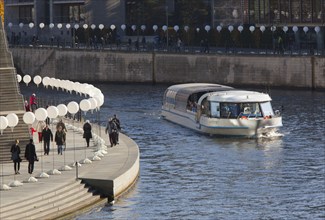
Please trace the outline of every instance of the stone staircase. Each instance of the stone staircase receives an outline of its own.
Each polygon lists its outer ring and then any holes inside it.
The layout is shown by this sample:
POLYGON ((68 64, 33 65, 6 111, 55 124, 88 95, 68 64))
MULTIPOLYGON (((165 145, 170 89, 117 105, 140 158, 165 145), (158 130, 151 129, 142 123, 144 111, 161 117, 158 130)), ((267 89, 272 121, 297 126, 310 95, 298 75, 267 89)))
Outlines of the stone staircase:
POLYGON ((14 139, 20 139, 20 146, 22 151, 21 155, 23 155, 25 146, 28 142, 30 135, 28 125, 25 124, 22 119, 23 115, 25 112, 23 102, 23 98, 20 91, 16 76, 16 70, 13 65, 12 56, 8 49, 6 38, 6 35, 2 26, 1 17, 0 20, 0 116, 5 116, 10 113, 16 113, 19 119, 18 125, 12 130, 9 128, 5 129, 2 135, 0 135, 0 162, 9 162, 11 157, 10 150, 11 145, 14 143, 14 139))
POLYGON ((58 188, 48 193, 40 195, 37 195, 33 198, 27 198, 22 202, 10 204, 1 208, 1 212, 0 219, 8 220, 23 219, 58 219, 73 213, 78 209, 80 210, 105 200, 98 195, 96 195, 88 188, 82 184, 80 180, 78 180, 64 186, 65 187, 58 188))

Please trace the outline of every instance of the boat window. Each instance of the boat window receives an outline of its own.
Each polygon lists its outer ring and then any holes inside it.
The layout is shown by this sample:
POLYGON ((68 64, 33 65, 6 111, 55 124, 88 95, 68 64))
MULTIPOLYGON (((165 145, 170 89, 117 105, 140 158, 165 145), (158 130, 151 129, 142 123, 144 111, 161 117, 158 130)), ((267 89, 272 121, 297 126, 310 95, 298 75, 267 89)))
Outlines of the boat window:
POLYGON ((262 112, 261 114, 260 108, 258 103, 241 103, 240 106, 240 118, 241 116, 250 117, 262 117, 262 112))
POLYGON ((240 108, 239 104, 235 103, 220 103, 220 117, 223 118, 237 118, 240 112, 240 108))
POLYGON ((264 116, 273 116, 274 114, 272 107, 270 102, 266 102, 264 103, 260 103, 261 109, 263 113, 264 116))
POLYGON ((210 103, 211 109, 211 117, 214 117, 219 118, 220 116, 220 103, 218 102, 212 102, 210 103))

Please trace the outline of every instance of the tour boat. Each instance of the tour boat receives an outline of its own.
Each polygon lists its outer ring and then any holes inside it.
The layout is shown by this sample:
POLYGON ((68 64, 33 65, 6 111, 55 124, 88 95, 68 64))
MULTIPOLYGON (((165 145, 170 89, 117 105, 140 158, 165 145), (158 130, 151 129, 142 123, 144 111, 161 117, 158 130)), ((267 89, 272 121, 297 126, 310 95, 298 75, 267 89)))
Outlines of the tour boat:
POLYGON ((182 84, 174 85, 167 88, 164 94, 161 116, 167 120, 202 133, 213 135, 228 136, 255 137, 259 137, 275 131, 282 126, 282 117, 279 110, 272 110, 271 99, 268 94, 251 91, 239 90, 232 87, 217 84, 199 83, 182 84))

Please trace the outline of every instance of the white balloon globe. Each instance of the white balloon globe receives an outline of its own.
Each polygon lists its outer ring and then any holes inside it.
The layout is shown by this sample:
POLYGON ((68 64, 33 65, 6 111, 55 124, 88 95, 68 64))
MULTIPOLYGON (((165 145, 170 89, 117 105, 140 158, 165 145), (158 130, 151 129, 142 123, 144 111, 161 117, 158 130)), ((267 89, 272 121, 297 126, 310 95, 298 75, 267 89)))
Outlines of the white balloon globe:
POLYGON ((23 81, 26 83, 27 87, 29 83, 30 83, 31 79, 30 75, 26 75, 23 77, 23 81))
POLYGON ((29 124, 29 125, 33 124, 35 120, 35 116, 33 112, 26 112, 25 114, 24 112, 23 119, 23 120, 25 124, 29 124))
POLYGON ((20 82, 21 82, 22 78, 20 74, 17 74, 17 81, 20 82))
POLYGON ((80 104, 80 109, 85 112, 88 112, 86 111, 90 110, 91 106, 91 102, 89 100, 85 99, 84 99, 80 102, 79 106, 80 104))
POLYGON ((8 119, 4 116, 0 116, 0 129, 3 130, 7 128, 8 126, 8 119))
POLYGON ((37 88, 42 81, 42 78, 38 75, 36 75, 33 79, 34 82, 37 86, 37 88))
POLYGON ((59 104, 57 107, 59 112, 59 116, 65 116, 66 115, 68 111, 67 106, 63 104, 59 104))
POLYGON ((74 114, 78 112, 79 110, 79 106, 77 102, 73 101, 72 101, 68 104, 67 109, 68 107, 68 112, 72 114, 74 114))
POLYGON ((18 125, 19 120, 18 116, 14 113, 11 113, 6 116, 6 117, 8 120, 8 126, 12 128, 13 128, 18 125))
POLYGON ((45 121, 48 115, 46 109, 42 108, 38 108, 35 112, 35 116, 38 121, 45 121))
POLYGON ((49 106, 47 109, 47 113, 49 118, 53 119, 57 117, 59 115, 59 111, 57 107, 55 106, 49 106))

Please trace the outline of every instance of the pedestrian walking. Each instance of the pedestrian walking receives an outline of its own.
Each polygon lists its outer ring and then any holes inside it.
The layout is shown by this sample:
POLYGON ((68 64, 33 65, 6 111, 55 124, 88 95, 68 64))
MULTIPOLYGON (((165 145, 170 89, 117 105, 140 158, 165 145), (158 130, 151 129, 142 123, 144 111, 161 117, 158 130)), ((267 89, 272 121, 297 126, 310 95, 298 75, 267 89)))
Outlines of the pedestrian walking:
POLYGON ((61 118, 60 120, 57 124, 56 126, 56 130, 58 130, 60 126, 61 126, 61 127, 64 132, 68 132, 67 131, 65 124, 62 120, 61 118))
POLYGON ((108 121, 105 131, 106 135, 108 132, 109 138, 109 139, 111 146, 112 147, 117 144, 117 127, 115 123, 111 117, 108 121))
POLYGON ((30 97, 30 107, 33 113, 34 111, 35 113, 35 111, 37 108, 37 100, 36 95, 34 92, 30 97))
POLYGON ((50 141, 54 142, 53 141, 53 134, 51 130, 48 126, 47 123, 46 125, 42 132, 42 137, 44 149, 44 155, 49 155, 50 149, 50 141))
POLYGON ((116 114, 114 114, 113 119, 112 119, 115 124, 117 129, 116 136, 116 141, 118 145, 119 143, 119 132, 121 131, 121 127, 120 120, 117 118, 116 114))
POLYGON ((85 138, 86 139, 87 147, 89 147, 89 143, 91 138, 92 138, 92 134, 91 130, 92 128, 90 124, 89 120, 86 120, 85 124, 83 125, 83 129, 84 133, 83 134, 83 138, 85 138))
POLYGON ((33 173, 34 167, 34 162, 37 161, 38 161, 38 156, 37 158, 35 146, 33 142, 33 139, 30 139, 29 143, 26 145, 25 152, 25 157, 28 162, 29 162, 28 167, 28 173, 31 174, 33 173))
POLYGON ((22 161, 20 157, 20 155, 21 151, 19 146, 18 143, 19 145, 19 140, 17 139, 13 145, 11 147, 11 159, 13 160, 14 164, 14 168, 15 174, 20 174, 19 169, 20 171, 20 162, 22 161))
POLYGON ((38 135, 38 140, 40 144, 42 141, 42 132, 45 126, 46 125, 44 121, 37 121, 35 129, 37 131, 38 135))
POLYGON ((61 126, 59 126, 58 129, 55 134, 55 140, 58 150, 58 154, 62 155, 63 147, 63 145, 65 145, 66 138, 66 134, 64 130, 63 130, 61 126))

